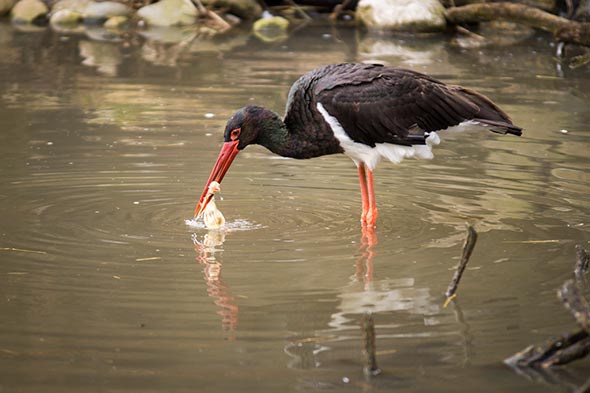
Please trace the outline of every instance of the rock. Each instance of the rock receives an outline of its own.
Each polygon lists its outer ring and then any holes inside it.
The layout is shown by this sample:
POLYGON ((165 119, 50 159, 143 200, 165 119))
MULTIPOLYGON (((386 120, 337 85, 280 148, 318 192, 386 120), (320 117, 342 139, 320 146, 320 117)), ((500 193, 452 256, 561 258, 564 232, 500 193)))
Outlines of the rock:
POLYGON ((281 41, 288 38, 287 30, 289 25, 289 21, 283 17, 277 16, 268 17, 259 19, 254 23, 253 28, 254 34, 260 39, 265 42, 276 42, 281 41))
POLYGON ((105 22, 104 27, 109 29, 118 28, 126 24, 129 20, 130 19, 126 16, 115 16, 111 17, 105 22))
POLYGON ((366 27, 370 30, 389 31, 425 32, 442 31, 446 26, 446 21, 444 15, 444 8, 438 0, 360 0, 357 7, 356 15, 357 21, 366 27))
POLYGON ((213 7, 223 9, 227 13, 232 14, 246 20, 252 20, 260 18, 262 15, 262 8, 256 0, 208 0, 203 2, 203 4, 208 7, 213 7))
POLYGON ((0 0, 0 16, 3 15, 7 14, 12 8, 15 5, 16 1, 17 0, 0 0))
POLYGON ((148 23, 148 25, 159 26, 190 25, 196 22, 198 14, 197 10, 190 0, 161 0, 159 2, 142 7, 137 11, 137 15, 148 23))
POLYGON ((51 25, 76 25, 82 18, 82 14, 78 12, 67 9, 63 9, 53 13, 52 14, 49 21, 51 25))
POLYGON ((81 14, 84 14, 87 6, 94 1, 91 0, 59 0, 52 6, 51 10, 52 14, 62 10, 68 10, 77 12, 81 14))
POLYGON ((25 24, 34 23, 44 19, 48 12, 48 8, 42 1, 38 0, 21 0, 15 4, 11 11, 12 17, 12 21, 15 23, 20 23, 25 24))
POLYGON ((102 23, 107 19, 111 17, 118 16, 128 16, 131 14, 131 10, 127 6, 123 4, 111 1, 107 1, 103 2, 92 2, 85 8, 84 13, 84 21, 91 23, 102 23))

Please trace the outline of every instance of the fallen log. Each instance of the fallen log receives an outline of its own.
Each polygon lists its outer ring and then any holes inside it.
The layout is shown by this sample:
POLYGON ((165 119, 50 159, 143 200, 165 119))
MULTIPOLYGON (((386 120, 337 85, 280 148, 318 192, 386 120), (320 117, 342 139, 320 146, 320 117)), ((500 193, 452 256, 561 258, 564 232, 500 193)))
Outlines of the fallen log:
POLYGON ((468 24, 473 23, 488 22, 500 19, 520 24, 524 24, 535 28, 551 32, 557 40, 567 43, 573 43, 586 46, 590 46, 590 24, 576 22, 527 5, 503 2, 496 3, 478 3, 457 7, 453 7, 446 9, 445 16, 448 22, 454 24, 468 24))

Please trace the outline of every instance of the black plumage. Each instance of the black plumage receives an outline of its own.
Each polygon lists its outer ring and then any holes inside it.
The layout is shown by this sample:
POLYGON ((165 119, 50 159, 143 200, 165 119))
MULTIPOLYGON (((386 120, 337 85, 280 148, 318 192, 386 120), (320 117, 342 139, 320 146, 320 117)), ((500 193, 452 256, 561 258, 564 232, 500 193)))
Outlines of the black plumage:
POLYGON ((390 143, 403 145, 424 144, 429 132, 445 129, 469 120, 490 126, 490 131, 520 135, 522 129, 514 125, 507 115, 485 96, 465 88, 446 84, 428 76, 411 70, 377 65, 353 64, 340 64, 319 68, 301 78, 298 88, 313 92, 308 97, 307 104, 313 107, 320 102, 328 112, 337 119, 351 139, 357 142, 372 146, 376 143, 390 143))

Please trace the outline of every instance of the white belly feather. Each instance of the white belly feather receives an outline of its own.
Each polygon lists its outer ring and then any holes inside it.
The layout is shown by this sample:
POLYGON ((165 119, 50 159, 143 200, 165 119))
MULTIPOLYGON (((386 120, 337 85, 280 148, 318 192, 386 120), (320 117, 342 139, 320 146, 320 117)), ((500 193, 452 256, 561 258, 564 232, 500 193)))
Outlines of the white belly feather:
MULTIPOLYGON (((344 153, 352 159, 358 167, 359 163, 364 163, 370 170, 374 170, 377 164, 384 158, 394 163, 399 163, 407 158, 433 159, 432 146, 440 144, 440 136, 435 132, 431 132, 427 138, 425 145, 418 145, 406 146, 387 143, 378 143, 373 147, 353 141, 344 130, 338 120, 327 112, 321 103, 317 103, 317 108, 331 128, 335 136, 339 141, 344 153)), ((468 121, 457 126, 448 128, 444 132, 462 131, 477 123, 468 121)))

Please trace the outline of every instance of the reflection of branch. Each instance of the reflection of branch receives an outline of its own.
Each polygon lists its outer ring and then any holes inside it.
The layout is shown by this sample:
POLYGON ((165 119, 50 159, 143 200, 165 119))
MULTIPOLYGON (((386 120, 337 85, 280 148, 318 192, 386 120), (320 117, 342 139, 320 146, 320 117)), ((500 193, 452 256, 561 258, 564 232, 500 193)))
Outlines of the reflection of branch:
POLYGON ((361 327, 363 339, 363 354, 365 361, 364 372, 366 376, 375 376, 381 373, 381 370, 378 368, 376 360, 376 337, 373 316, 369 313, 365 313, 361 319, 361 327))
POLYGON ((461 326, 461 336, 463 339, 464 359, 462 367, 470 366, 471 361, 473 345, 473 337, 470 331, 470 326, 465 320, 464 315, 460 306, 457 301, 452 302, 456 322, 461 326))

